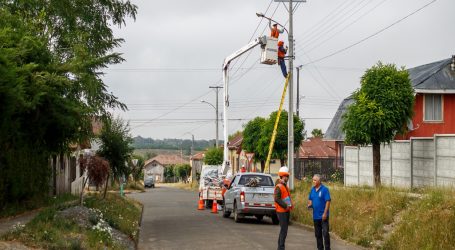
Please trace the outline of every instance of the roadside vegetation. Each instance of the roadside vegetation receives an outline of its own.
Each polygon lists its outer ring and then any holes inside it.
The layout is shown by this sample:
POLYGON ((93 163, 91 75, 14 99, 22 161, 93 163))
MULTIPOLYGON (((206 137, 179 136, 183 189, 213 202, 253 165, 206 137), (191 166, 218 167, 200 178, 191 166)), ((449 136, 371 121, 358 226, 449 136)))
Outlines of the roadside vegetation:
POLYGON ((46 196, 46 198, 41 198, 34 200, 32 199, 28 201, 20 203, 19 202, 15 203, 7 204, 4 208, 0 210, 0 218, 15 216, 23 213, 28 211, 44 207, 53 206, 63 203, 68 202, 75 201, 79 198, 70 194, 63 194, 54 197, 46 196))
POLYGON ((112 194, 108 194, 104 200, 101 195, 90 195, 85 198, 84 207, 71 205, 67 203, 60 203, 44 209, 31 221, 25 225, 16 225, 13 230, 1 237, 0 240, 11 241, 18 241, 25 245, 33 248, 54 249, 126 249, 137 246, 138 235, 142 209, 141 204, 127 198, 123 198, 117 195, 112 194))
POLYGON ((455 245, 455 191, 436 189, 430 189, 425 191, 423 197, 409 207, 404 213, 401 219, 401 223, 398 224, 389 238, 384 245, 384 249, 446 249, 453 248, 455 245))
MULTIPOLYGON (((455 244, 455 196, 455 192, 441 189, 420 189, 418 195, 409 195, 409 191, 385 187, 376 188, 366 187, 345 187, 341 184, 335 183, 324 183, 330 190, 332 201, 330 211, 330 231, 345 240, 367 248, 392 249, 444 249, 455 244)), ((312 210, 308 210, 306 204, 312 184, 308 181, 297 182, 293 196, 296 205, 291 215, 293 221, 313 227, 312 210)))

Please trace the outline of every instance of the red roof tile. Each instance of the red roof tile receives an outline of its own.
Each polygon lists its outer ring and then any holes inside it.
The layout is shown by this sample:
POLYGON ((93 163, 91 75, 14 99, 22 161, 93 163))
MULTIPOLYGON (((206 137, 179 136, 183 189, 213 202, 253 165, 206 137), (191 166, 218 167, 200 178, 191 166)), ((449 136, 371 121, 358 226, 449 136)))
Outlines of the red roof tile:
POLYGON ((179 155, 167 155, 161 154, 163 155, 158 155, 155 157, 146 161, 144 165, 146 165, 154 161, 158 162, 159 163, 164 166, 170 165, 181 164, 189 164, 188 160, 184 159, 179 155))
POLYGON ((228 142, 228 148, 231 149, 237 149, 241 148, 241 147, 243 140, 243 134, 239 134, 237 135, 230 140, 228 142))
POLYGON ((192 156, 191 157, 192 160, 202 160, 204 157, 204 152, 199 152, 201 153, 198 153, 192 156))
POLYGON ((323 141, 322 138, 309 138, 308 140, 304 141, 303 140, 299 149, 299 158, 327 158, 336 157, 335 142, 336 141, 323 141))

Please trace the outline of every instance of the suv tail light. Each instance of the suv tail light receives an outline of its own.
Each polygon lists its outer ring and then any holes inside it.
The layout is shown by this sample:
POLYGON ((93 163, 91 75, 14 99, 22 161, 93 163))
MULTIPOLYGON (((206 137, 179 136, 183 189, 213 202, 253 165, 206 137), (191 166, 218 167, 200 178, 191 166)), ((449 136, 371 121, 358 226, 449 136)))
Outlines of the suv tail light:
POLYGON ((241 202, 245 202, 245 195, 244 191, 241 191, 240 196, 240 200, 241 202))

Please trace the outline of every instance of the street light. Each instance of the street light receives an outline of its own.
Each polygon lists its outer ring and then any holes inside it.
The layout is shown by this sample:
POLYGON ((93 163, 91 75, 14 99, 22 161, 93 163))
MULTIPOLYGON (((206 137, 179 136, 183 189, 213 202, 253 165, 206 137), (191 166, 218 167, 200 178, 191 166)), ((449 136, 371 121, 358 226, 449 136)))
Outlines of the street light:
POLYGON ((264 18, 268 20, 272 21, 276 23, 280 26, 289 34, 289 33, 285 26, 284 26, 273 19, 266 16, 262 13, 258 12, 255 14, 259 17, 264 18))
POLYGON ((211 106, 215 109, 216 117, 216 148, 218 148, 218 108, 216 107, 212 104, 204 100, 200 100, 201 103, 205 103, 210 105, 211 106))

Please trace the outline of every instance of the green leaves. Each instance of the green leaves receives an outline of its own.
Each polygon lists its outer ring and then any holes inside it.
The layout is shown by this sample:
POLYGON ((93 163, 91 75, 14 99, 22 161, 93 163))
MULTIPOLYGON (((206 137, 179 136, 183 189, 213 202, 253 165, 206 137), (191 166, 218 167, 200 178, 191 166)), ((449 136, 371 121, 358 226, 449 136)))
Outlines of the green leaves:
POLYGON ((204 161, 205 164, 210 165, 221 165, 223 161, 223 150, 220 148, 209 148, 205 154, 204 161))
POLYGON ((361 79, 361 88, 353 94, 355 101, 348 109, 347 113, 343 117, 343 123, 342 128, 346 135, 346 141, 351 144, 357 144, 361 145, 374 144, 385 142, 390 142, 394 138, 396 134, 405 132, 405 125, 408 120, 412 118, 414 101, 413 91, 407 71, 403 69, 398 70, 395 65, 389 64, 385 65, 380 62, 367 70, 361 79))

